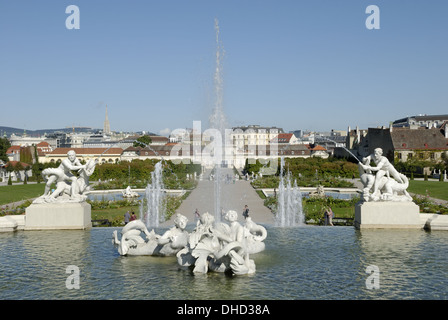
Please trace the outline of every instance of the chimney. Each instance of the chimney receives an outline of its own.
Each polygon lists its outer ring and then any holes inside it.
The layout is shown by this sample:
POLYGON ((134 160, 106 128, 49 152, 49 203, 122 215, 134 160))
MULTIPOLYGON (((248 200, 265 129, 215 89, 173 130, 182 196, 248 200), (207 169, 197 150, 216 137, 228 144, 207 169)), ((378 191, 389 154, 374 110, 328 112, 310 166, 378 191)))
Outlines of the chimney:
POLYGON ((393 130, 393 126, 391 122, 389 125, 389 131, 392 132, 393 130))

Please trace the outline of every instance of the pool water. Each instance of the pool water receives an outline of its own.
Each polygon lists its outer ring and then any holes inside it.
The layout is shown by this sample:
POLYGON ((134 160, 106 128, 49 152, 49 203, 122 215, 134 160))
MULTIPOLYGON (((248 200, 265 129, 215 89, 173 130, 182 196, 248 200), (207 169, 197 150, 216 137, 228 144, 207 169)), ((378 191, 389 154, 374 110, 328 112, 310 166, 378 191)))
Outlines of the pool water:
MULTIPOLYGON (((327 227, 309 226, 293 228, 282 228, 267 226, 266 250, 250 257, 255 260, 257 270, 254 275, 230 276, 219 273, 195 275, 190 271, 179 267, 174 257, 120 256, 112 243, 112 232, 122 228, 93 228, 89 230, 57 231, 20 231, 12 233, 0 233, 0 299, 124 299, 227 300, 262 300, 319 299, 331 300, 352 299, 420 299, 443 300, 448 298, 448 233, 441 231, 428 232, 420 230, 358 230, 352 227, 327 227), (79 288, 69 289, 66 283, 71 274, 70 265, 79 268, 79 288)), ((165 229, 161 228, 157 233, 161 234, 165 229)))

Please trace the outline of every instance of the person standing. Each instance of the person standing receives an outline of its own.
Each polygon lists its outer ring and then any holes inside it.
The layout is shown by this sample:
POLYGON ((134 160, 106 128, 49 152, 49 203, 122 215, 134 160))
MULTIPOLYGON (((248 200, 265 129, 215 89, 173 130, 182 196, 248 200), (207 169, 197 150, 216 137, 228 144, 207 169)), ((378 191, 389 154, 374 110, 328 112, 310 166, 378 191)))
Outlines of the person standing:
POLYGON ((133 211, 130 218, 130 222, 131 221, 137 220, 137 217, 135 213, 133 211))
POLYGON ((332 211, 331 207, 326 207, 324 214, 325 214, 325 225, 328 225, 333 226, 332 220, 334 215, 333 211, 332 211))
POLYGON ((244 209, 242 214, 245 219, 247 219, 249 216, 249 209, 247 205, 245 205, 244 209))
POLYGON ((129 211, 127 211, 124 215, 124 221, 125 225, 130 222, 131 217, 129 211))

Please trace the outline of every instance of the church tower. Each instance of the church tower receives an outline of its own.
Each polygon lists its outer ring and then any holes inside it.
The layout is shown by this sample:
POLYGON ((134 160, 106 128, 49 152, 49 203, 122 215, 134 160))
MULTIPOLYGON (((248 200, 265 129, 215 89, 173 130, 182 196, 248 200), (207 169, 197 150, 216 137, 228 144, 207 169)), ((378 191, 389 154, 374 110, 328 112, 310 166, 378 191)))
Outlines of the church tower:
POLYGON ((108 117, 107 106, 106 104, 106 109, 104 125, 103 133, 109 135, 111 131, 110 130, 110 125, 108 117))

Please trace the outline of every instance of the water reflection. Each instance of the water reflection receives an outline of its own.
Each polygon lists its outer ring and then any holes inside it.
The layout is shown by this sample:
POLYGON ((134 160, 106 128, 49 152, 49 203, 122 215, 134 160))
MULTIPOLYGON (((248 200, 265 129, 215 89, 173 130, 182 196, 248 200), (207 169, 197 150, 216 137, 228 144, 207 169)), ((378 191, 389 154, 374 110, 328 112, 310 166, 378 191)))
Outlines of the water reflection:
POLYGON ((352 227, 324 227, 306 226, 298 228, 267 227, 266 251, 253 256, 258 271, 252 275, 230 277, 220 273, 210 273, 203 275, 194 275, 190 270, 180 269, 174 257, 124 257, 119 255, 111 240, 114 228, 96 228, 84 231, 32 231, 9 233, 0 233, 0 298, 5 299, 214 299, 367 299, 448 299, 448 257, 441 252, 448 252, 448 232, 426 232, 418 230, 357 230, 352 227), (380 272, 380 290, 370 290, 366 288, 366 268, 370 265, 376 265, 380 272), (66 289, 65 282, 68 276, 66 269, 71 264, 80 268, 80 289, 66 289))

